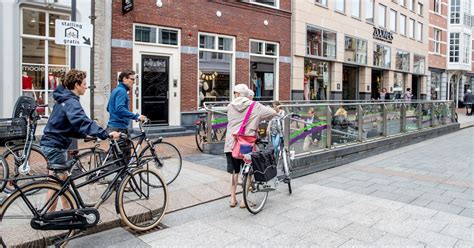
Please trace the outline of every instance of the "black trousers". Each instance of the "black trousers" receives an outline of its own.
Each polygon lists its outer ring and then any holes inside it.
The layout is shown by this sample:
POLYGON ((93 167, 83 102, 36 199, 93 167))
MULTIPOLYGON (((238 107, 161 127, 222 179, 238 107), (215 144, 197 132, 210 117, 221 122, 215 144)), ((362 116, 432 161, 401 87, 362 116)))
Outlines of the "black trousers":
MULTIPOLYGON (((122 152, 126 163, 127 163, 127 165, 131 158, 131 154, 132 144, 130 140, 121 138, 121 139, 118 140, 119 147, 122 152)), ((111 127, 107 127, 106 131, 109 133, 113 131, 120 132, 125 134, 129 134, 128 129, 118 128, 111 127)), ((112 170, 119 167, 118 165, 113 165, 112 167, 111 165, 109 170, 112 170)))

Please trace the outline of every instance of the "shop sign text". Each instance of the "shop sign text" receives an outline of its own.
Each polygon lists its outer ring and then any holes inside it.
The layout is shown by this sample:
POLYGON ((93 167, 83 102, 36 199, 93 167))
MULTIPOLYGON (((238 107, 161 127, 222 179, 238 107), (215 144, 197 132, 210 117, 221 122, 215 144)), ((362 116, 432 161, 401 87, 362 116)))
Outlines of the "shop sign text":
POLYGON ((393 37, 393 33, 386 30, 376 27, 374 27, 373 36, 373 38, 390 43, 392 43, 393 37))

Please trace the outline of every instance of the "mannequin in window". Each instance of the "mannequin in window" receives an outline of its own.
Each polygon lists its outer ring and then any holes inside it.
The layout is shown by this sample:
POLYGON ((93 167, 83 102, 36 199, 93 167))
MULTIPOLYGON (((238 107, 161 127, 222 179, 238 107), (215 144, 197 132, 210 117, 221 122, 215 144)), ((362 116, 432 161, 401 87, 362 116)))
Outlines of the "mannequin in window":
POLYGON ((27 72, 23 72, 22 75, 22 89, 25 90, 31 90, 32 88, 32 77, 28 76, 27 72))
POLYGON ((255 88, 255 96, 256 98, 260 98, 260 94, 261 80, 261 79, 256 77, 258 76, 254 73, 252 80, 253 83, 255 88))

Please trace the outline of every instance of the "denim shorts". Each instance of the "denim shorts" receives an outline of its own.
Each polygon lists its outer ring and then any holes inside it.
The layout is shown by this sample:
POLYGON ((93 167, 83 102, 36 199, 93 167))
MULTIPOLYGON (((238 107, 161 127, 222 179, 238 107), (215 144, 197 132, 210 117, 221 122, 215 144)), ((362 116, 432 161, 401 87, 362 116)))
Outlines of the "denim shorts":
MULTIPOLYGON (((52 165, 53 164, 65 164, 67 160, 66 155, 66 149, 55 148, 51 147, 42 146, 41 149, 43 153, 46 157, 48 162, 48 164, 52 165)), ((49 169, 53 169, 55 168, 51 168, 49 169)))

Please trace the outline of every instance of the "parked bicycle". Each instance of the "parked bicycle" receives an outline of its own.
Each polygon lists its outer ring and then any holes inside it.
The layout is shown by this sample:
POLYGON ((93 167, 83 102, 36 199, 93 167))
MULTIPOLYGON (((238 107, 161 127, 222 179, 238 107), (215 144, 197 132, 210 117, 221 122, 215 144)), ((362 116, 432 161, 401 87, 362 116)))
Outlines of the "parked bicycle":
MULTIPOLYGON (((37 105, 33 98, 22 96, 17 102, 14 112, 14 117, 26 120, 27 129, 26 140, 16 140, 5 142, 6 151, 2 155, 6 162, 6 166, 3 166, 3 175, 0 175, 0 179, 26 177, 34 175, 42 175, 47 174, 47 161, 38 144, 34 144, 37 125, 39 120, 47 117, 36 114, 38 109, 47 107, 49 105, 37 105)), ((13 189, 13 185, 0 182, 0 192, 11 193, 13 189)), ((29 180, 22 180, 21 183, 26 184, 36 179, 33 178, 29 180)))
POLYGON ((286 183, 290 194, 292 193, 291 180, 291 165, 290 156, 288 148, 284 146, 283 120, 292 114, 288 114, 282 117, 280 116, 275 117, 269 122, 270 132, 268 141, 274 146, 272 150, 266 149, 262 151, 251 154, 244 155, 244 165, 241 174, 242 178, 243 196, 246 207, 250 213, 257 214, 262 210, 267 200, 269 191, 274 191, 281 182, 286 183), (259 159, 261 163, 256 164, 259 159))
MULTIPOLYGON (((182 157, 178 149, 172 144, 164 141, 161 137, 157 139, 148 139, 146 126, 151 121, 147 120, 143 122, 139 122, 140 133, 138 135, 129 137, 129 141, 138 140, 135 147, 135 153, 131 158, 131 162, 140 164, 143 163, 150 163, 158 170, 165 180, 167 185, 171 184, 178 176, 182 167, 182 157), (145 147, 142 149, 145 144, 145 147)), ((80 158, 78 162, 73 168, 73 170, 85 172, 89 171, 98 167, 112 154, 103 150, 96 146, 86 149, 86 151, 78 154, 80 158)), ((130 143, 128 148, 133 148, 133 143, 130 143)))
MULTIPOLYGON (((98 224, 101 218, 98 208, 107 201, 114 191, 116 192, 115 203, 116 212, 127 226, 137 231, 146 231, 158 225, 165 213, 168 201, 168 195, 166 183, 153 166, 146 163, 137 164, 132 161, 126 161, 118 144, 115 140, 109 140, 113 156, 118 159, 109 160, 103 165, 82 174, 70 175, 63 181, 56 176, 37 176, 7 179, 16 188, 11 195, 4 199, 0 208, 0 244, 7 247, 15 246, 36 247, 44 247, 50 245, 62 246, 72 239, 82 236, 83 231, 98 224), (93 206, 89 206, 85 203, 79 190, 80 187, 93 183, 113 173, 117 173, 111 183, 103 190, 99 201, 93 206), (33 183, 22 186, 18 185, 18 181, 36 179, 33 183), (113 164, 119 167, 102 174, 95 174, 100 171, 104 171, 113 164), (83 182, 76 183, 83 178, 89 178, 83 182)), ((64 165, 55 165, 50 168, 64 167, 68 168, 78 161, 75 157, 64 165)), ((1 158, 0 163, 6 163, 1 158)))

